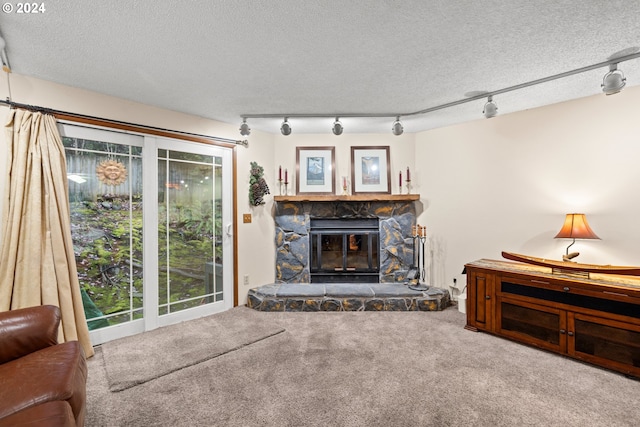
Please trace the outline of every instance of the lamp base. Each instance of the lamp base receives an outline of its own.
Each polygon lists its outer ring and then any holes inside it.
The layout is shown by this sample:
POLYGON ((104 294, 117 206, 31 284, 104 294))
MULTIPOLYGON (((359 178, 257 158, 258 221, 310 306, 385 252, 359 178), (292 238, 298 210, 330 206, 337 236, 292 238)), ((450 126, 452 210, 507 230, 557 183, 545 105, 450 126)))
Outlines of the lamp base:
POLYGON ((568 262, 574 262, 576 261, 571 261, 578 256, 579 256, 579 252, 570 252, 572 253, 567 253, 567 254, 562 256, 563 261, 568 262))

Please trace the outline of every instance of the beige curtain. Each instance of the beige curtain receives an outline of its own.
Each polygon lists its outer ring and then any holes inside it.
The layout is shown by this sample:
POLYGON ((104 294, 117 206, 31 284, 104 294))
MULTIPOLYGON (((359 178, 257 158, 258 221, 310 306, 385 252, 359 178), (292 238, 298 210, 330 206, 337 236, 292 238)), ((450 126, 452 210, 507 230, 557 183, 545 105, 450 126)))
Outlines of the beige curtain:
POLYGON ((88 358, 93 354, 80 291, 71 236, 65 153, 55 118, 51 115, 12 108, 6 126, 7 166, 2 231, 2 248, 0 256, 0 311, 45 304, 55 305, 61 308, 62 319, 59 335, 59 342, 79 340, 88 358))

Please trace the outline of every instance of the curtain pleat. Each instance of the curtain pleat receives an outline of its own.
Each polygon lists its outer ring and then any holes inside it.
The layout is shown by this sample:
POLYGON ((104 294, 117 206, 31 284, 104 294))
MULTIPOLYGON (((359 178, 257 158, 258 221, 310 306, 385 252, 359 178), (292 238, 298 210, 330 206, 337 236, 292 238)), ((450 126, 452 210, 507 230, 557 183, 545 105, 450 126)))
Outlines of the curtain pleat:
POLYGON ((65 152, 54 116, 15 109, 10 112, 6 128, 6 142, 8 146, 8 160, 3 218, 2 249, 0 255, 0 311, 10 310, 37 305, 52 304, 61 308, 62 318, 59 334, 59 342, 78 340, 89 358, 94 353, 91 344, 83 306, 72 243, 65 152))

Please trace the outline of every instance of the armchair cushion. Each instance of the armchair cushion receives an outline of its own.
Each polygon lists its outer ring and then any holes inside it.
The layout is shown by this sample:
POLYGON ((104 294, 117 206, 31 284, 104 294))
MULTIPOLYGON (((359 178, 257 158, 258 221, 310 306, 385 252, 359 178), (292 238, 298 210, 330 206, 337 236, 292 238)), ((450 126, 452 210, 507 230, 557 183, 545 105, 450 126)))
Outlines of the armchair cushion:
POLYGON ((8 362, 47 347, 57 344, 58 329, 60 322, 60 311, 58 307, 50 305, 19 309, 0 313, 0 364, 8 362))
POLYGON ((57 335, 60 318, 59 308, 52 306, 40 306, 0 313, 0 412, 0 425, 64 426, 69 425, 83 426, 86 412, 86 390, 87 368, 84 352, 78 341, 71 341, 57 344, 57 335), (73 423, 68 423, 68 410, 71 411, 73 423))
POLYGON ((18 426, 25 427, 76 427, 74 415, 70 406, 66 401, 53 401, 34 406, 13 414, 0 420, 0 427, 14 427, 18 426))

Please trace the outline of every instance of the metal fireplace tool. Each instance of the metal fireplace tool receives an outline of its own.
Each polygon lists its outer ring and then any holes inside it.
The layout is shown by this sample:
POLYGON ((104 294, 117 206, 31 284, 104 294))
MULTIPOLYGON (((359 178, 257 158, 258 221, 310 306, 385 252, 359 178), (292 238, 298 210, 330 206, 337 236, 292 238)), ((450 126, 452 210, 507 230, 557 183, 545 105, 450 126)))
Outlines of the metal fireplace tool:
POLYGON ((426 277, 425 262, 426 226, 415 225, 417 226, 412 226, 412 235, 413 257, 412 263, 407 274, 408 287, 413 290, 424 291, 428 289, 427 285, 423 283, 426 277))

